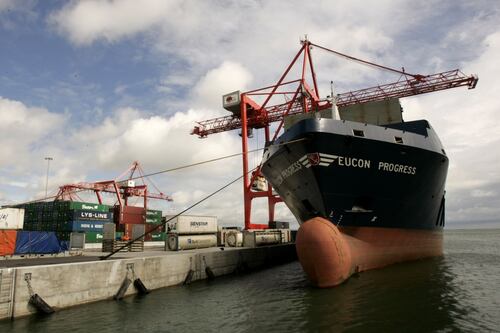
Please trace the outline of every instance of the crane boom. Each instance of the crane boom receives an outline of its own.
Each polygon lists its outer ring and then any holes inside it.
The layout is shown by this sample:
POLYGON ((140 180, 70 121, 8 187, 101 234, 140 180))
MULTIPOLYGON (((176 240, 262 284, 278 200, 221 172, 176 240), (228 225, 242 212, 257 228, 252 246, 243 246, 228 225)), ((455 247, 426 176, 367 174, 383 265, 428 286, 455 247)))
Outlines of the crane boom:
MULTIPOLYGON (((478 77, 474 75, 467 76, 457 69, 425 76, 420 76, 419 78, 411 77, 392 83, 381 85, 359 90, 342 93, 336 96, 336 103, 338 107, 343 107, 351 105, 384 100, 392 98, 401 98, 458 87, 466 86, 470 89, 474 89, 478 81, 478 77)), ((270 123, 281 120, 286 115, 298 114, 303 112, 303 104, 295 102, 287 113, 290 103, 285 103, 265 108, 265 112, 256 112, 254 116, 249 116, 247 122, 249 127, 260 128, 270 123)), ((234 115, 230 115, 199 122, 198 121, 191 134, 203 137, 213 134, 241 128, 241 118, 234 115)), ((330 100, 324 100, 316 106, 315 111, 319 111, 331 107, 330 100)), ((308 103, 309 109, 313 108, 311 103, 308 103)))
POLYGON ((337 105, 341 107, 368 102, 379 101, 391 98, 401 98, 463 86, 468 86, 469 90, 475 88, 478 80, 476 75, 467 76, 457 69, 445 72, 424 76, 419 79, 413 78, 405 80, 401 80, 397 82, 345 93, 337 95, 337 105))

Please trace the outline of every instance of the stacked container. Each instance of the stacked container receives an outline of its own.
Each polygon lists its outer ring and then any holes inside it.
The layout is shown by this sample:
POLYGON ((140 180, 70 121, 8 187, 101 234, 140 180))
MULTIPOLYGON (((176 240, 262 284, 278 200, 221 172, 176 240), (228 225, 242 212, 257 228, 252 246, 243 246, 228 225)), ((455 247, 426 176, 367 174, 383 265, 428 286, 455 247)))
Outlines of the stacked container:
POLYGON ((172 219, 169 223, 169 232, 166 244, 166 249, 177 251, 180 250, 213 247, 217 246, 217 218, 213 216, 200 216, 182 215, 172 219))
POLYGON ((24 209, 14 208, 0 208, 0 256, 14 255, 16 246, 17 234, 18 230, 22 230, 24 221, 24 209))
POLYGON ((145 237, 145 241, 164 241, 165 237, 164 226, 158 226, 163 223, 162 218, 162 211, 158 210, 146 210, 146 232, 148 232, 145 237), (149 233, 149 232, 155 228, 154 232, 149 233))
POLYGON ((27 204, 19 206, 25 209, 24 224, 23 230, 30 231, 55 231, 58 239, 62 241, 69 241, 71 232, 85 232, 87 242, 98 242, 102 241, 102 231, 104 223, 109 222, 113 222, 113 213, 108 205, 81 202, 65 201, 56 201, 52 202, 40 202, 27 204))

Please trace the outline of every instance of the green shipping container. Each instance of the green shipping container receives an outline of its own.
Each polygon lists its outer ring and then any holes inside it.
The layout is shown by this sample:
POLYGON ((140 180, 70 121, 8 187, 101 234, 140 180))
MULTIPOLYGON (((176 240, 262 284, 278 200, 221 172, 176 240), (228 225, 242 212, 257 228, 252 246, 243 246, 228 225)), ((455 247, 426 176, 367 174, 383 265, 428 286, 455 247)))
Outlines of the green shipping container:
POLYGON ((166 232, 165 234, 165 232, 161 232, 159 233, 152 233, 151 236, 151 241, 164 241, 165 239, 166 232))
POLYGON ((161 224, 162 222, 162 211, 160 210, 147 210, 146 213, 146 223, 155 224, 161 224))
POLYGON ((85 232, 85 243, 102 243, 103 237, 103 233, 99 232, 85 232))
POLYGON ((88 210, 100 212, 108 212, 110 207, 111 206, 100 204, 89 203, 81 202, 67 201, 64 201, 60 202, 60 210, 88 210))

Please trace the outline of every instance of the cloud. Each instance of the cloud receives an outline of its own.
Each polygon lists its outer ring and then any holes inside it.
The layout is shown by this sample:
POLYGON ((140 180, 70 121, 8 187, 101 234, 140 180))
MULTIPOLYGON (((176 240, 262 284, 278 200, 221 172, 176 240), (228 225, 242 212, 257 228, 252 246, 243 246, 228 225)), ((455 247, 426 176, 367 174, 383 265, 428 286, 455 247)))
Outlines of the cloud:
POLYGON ((195 105, 216 110, 218 109, 222 109, 222 96, 236 90, 245 91, 252 79, 251 73, 245 68, 241 64, 229 61, 224 61, 220 66, 207 72, 193 88, 193 97, 195 101, 195 105))
POLYGON ((42 146, 62 128, 66 120, 66 116, 52 113, 43 108, 29 107, 20 102, 0 97, 0 117, 2 120, 0 123, 0 131, 2 134, 2 139, 0 145, 0 165, 7 168, 17 169, 19 165, 27 164, 34 153, 42 146))
POLYGON ((490 194, 500 192, 500 150, 495 148, 500 145, 500 123, 498 116, 500 102, 496 96, 500 88, 500 84, 496 73, 500 72, 500 66, 495 59, 500 52, 500 32, 496 32, 485 37, 480 46, 485 51, 477 58, 464 65, 465 73, 477 73, 479 77, 478 86, 473 90, 468 90, 461 88, 403 100, 403 105, 408 119, 427 118, 436 130, 441 139, 450 159, 450 165, 447 182, 448 214, 448 220, 471 220, 495 218, 499 214, 500 201, 499 197, 490 194))
POLYGON ((86 1, 71 2, 49 17, 49 22, 56 26, 60 33, 68 36, 71 41, 78 45, 88 45, 99 39, 103 39, 109 42, 115 42, 122 38, 130 37, 135 34, 146 30, 160 22, 173 4, 173 1, 151 0, 142 1, 140 7, 137 6, 137 1, 133 0, 109 1, 92 0, 86 1))

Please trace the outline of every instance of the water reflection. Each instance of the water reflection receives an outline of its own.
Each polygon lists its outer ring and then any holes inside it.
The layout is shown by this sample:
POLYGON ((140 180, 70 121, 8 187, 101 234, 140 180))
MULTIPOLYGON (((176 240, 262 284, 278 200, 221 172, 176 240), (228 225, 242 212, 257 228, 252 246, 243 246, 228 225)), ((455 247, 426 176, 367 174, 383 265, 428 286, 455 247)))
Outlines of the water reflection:
POLYGON ((379 270, 363 273, 337 288, 323 290, 311 288, 303 302, 307 310, 304 320, 308 323, 302 327, 310 331, 339 331, 343 330, 352 331, 372 332, 390 331, 399 332, 464 331, 463 322, 459 320, 475 310, 469 306, 465 306, 458 301, 466 295, 454 281, 455 277, 445 258, 435 258, 426 260, 396 265, 379 270))
POLYGON ((121 331, 132 332, 321 332, 339 331, 360 332, 423 332, 488 331, 498 329, 500 316, 498 302, 500 298, 496 280, 500 274, 500 255, 496 246, 498 237, 492 243, 495 249, 487 248, 476 254, 467 247, 466 253, 460 245, 451 244, 445 257, 401 264, 374 271, 364 272, 338 287, 330 289, 318 289, 311 286, 297 262, 246 275, 219 278, 212 282, 198 282, 186 287, 181 286, 157 290, 145 297, 128 298, 120 302, 109 301, 80 306, 58 312, 49 318, 30 317, 9 322, 0 322, 0 332, 57 332, 68 331, 72 333, 97 331, 101 333, 121 331))

